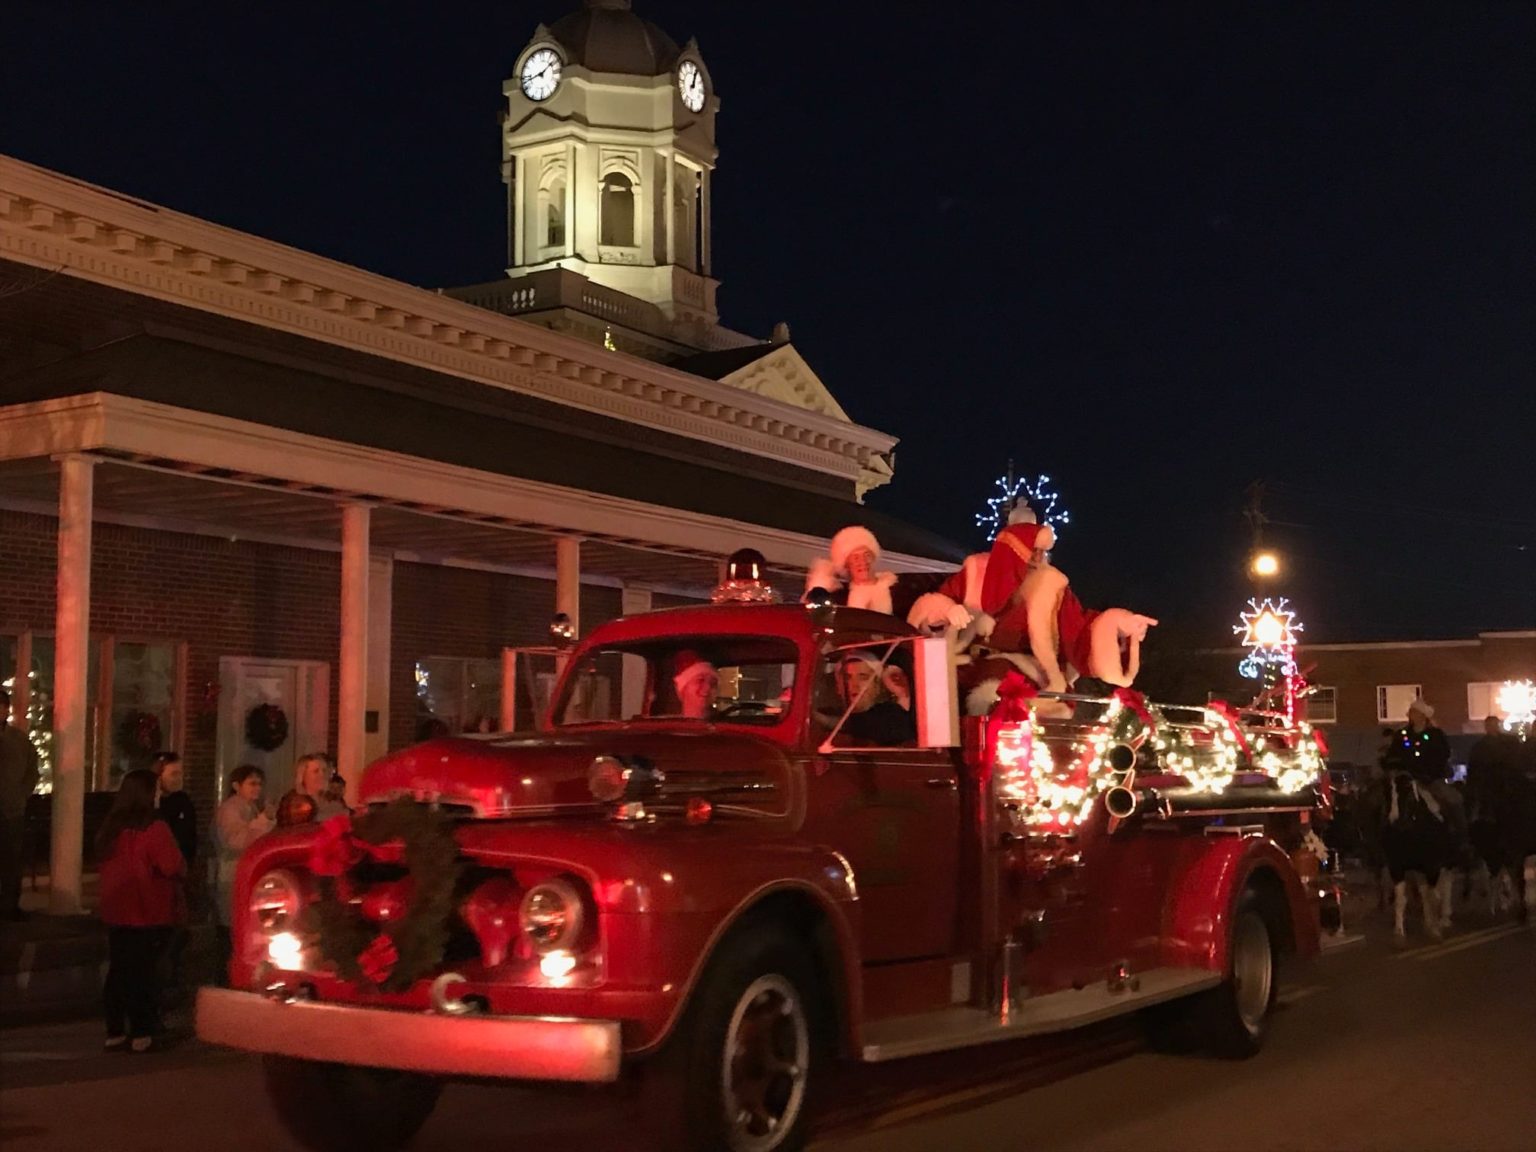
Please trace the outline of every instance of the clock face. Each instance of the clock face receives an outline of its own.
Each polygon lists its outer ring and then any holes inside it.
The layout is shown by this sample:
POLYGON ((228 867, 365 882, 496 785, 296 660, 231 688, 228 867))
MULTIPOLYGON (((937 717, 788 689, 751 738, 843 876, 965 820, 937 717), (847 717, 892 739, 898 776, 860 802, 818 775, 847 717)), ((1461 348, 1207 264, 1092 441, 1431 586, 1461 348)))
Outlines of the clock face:
POLYGON ((521 89, 530 100, 543 101, 553 94, 561 79, 562 63, 560 57, 552 48, 542 48, 530 55, 523 65, 520 78, 521 89))
POLYGON ((705 88, 703 75, 698 65, 692 61, 684 61, 680 66, 678 72, 678 85, 682 101, 686 108, 694 112, 700 112, 705 101, 705 88))

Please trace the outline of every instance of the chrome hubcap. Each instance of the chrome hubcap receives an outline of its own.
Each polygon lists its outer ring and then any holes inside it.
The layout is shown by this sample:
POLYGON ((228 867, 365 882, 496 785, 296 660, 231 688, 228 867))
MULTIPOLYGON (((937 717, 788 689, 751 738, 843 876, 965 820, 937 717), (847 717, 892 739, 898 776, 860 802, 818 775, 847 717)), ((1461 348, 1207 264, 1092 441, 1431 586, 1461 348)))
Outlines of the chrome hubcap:
POLYGON ((809 1026, 796 988, 782 976, 771 974, 760 977, 747 987, 738 1001, 728 1025, 722 1057, 722 1081, 725 1115, 731 1119, 729 1147, 735 1152, 766 1152, 777 1147, 793 1126, 803 1106, 809 1050, 809 1026))
POLYGON ((1251 1033, 1257 1033, 1268 1011, 1273 978, 1273 960, 1268 930, 1262 918, 1251 912, 1243 914, 1236 925, 1233 944, 1233 978, 1237 1010, 1244 1025, 1251 1033))

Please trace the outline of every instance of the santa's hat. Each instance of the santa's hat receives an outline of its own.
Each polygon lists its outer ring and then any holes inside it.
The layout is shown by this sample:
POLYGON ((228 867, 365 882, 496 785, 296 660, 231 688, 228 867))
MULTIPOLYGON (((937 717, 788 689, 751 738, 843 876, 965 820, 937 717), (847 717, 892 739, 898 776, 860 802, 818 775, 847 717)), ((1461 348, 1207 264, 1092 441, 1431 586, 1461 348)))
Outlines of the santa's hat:
POLYGON ((980 608, 994 617, 1007 603, 1022 582, 1034 553, 1052 548, 1056 539, 1050 526, 1026 522, 1007 526, 998 533, 988 560, 982 586, 980 608))
POLYGON ((867 529, 858 525, 851 525, 842 529, 834 535, 829 546, 830 557, 835 567, 840 571, 846 571, 848 558, 855 550, 864 549, 870 551, 874 559, 878 560, 881 550, 876 537, 867 529))
POLYGON ((1037 515, 1026 501, 1019 499, 1008 512, 1007 523, 1010 525, 1022 523, 1037 523, 1037 515))
POLYGON ((1427 722, 1432 721, 1435 713, 1434 707, 1421 697, 1416 697, 1407 709, 1409 715, 1417 713, 1427 722))
POLYGON ((695 650, 682 650, 674 659, 673 666, 675 670, 672 679, 675 688, 680 696, 688 684, 695 680, 716 674, 716 668, 695 650))

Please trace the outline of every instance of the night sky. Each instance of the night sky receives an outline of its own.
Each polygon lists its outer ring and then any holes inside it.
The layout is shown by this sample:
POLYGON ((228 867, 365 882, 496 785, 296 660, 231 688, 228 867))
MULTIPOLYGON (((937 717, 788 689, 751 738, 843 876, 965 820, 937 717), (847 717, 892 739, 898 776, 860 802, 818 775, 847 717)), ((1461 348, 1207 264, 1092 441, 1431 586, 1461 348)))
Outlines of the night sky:
MULTIPOLYGON (((637 1, 635 9, 682 41, 696 36, 721 97, 714 248, 724 323, 765 337, 777 320, 855 420, 900 436, 896 480, 870 504, 979 547, 972 519, 1011 456, 1021 472, 1051 474, 1073 514, 1054 557, 1090 605, 1124 604, 1165 619, 1164 633, 1222 645, 1245 596, 1243 490, 1256 478, 1268 481, 1269 538, 1289 562, 1283 582, 1315 640, 1441 637, 1536 625, 1536 12, 1531 3, 1122 5, 637 1)), ((432 3, 12 3, 0 80, 0 151, 212 220, 426 287, 472 283, 500 275, 505 253, 497 120, 502 84, 535 26, 575 7, 575 0, 432 3)))

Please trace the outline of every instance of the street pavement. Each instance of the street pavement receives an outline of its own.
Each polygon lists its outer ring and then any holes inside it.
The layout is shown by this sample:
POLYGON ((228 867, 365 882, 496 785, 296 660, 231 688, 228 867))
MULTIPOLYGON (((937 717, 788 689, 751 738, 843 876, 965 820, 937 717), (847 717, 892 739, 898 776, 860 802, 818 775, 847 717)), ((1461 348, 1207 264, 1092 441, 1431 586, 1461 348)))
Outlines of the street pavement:
MULTIPOLYGON (((1065 1036, 838 1072, 816 1126, 817 1152, 964 1152, 969 1149, 1096 1150, 1213 1150, 1434 1149, 1527 1152, 1536 1147, 1536 930, 1475 919, 1440 945, 1417 939, 1408 949, 1393 949, 1384 916, 1363 921, 1366 941, 1286 976, 1270 1041, 1262 1055, 1241 1063, 1149 1052, 1133 1022, 1115 1022, 1065 1036)), ((94 1022, 9 1029, 0 1038, 0 1144, 8 1152, 158 1152, 165 1149, 253 1152, 292 1148, 266 1104, 256 1059, 186 1041, 153 1055, 104 1054, 94 1022)), ((623 1104, 607 1093, 582 1089, 549 1091, 454 1085, 414 1146, 422 1152, 544 1146, 567 1152, 635 1147, 623 1104)))

